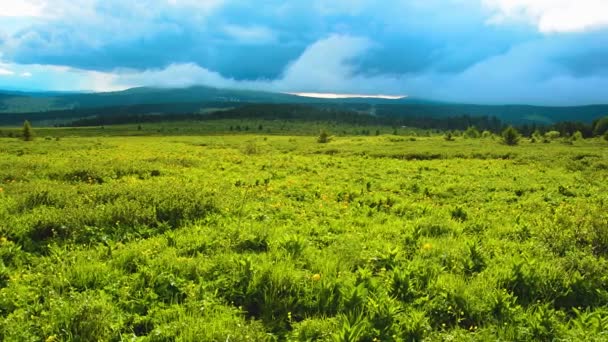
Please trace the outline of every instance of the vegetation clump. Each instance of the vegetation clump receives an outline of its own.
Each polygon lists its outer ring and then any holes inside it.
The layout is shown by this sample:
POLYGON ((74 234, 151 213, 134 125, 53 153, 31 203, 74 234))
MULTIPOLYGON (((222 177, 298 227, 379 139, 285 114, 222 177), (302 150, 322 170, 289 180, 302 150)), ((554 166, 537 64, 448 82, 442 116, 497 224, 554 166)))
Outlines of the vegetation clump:
POLYGON ((554 131, 549 131, 544 134, 546 135, 544 135, 546 139, 553 140, 558 139, 561 135, 562 134, 558 131, 552 130, 554 131))
POLYGON ((511 146, 517 145, 519 142, 521 137, 519 133, 513 126, 509 126, 509 127, 505 129, 502 133, 502 140, 504 144, 511 146))
POLYGON ((606 133, 608 132, 608 116, 606 116, 601 118, 594 122, 593 129, 593 135, 596 136, 601 136, 606 133))
POLYGON ((321 131, 317 139, 317 142, 320 143, 329 143, 333 138, 333 137, 329 135, 329 133, 325 130, 321 130, 321 131))
POLYGON ((34 140, 35 134, 31 125, 29 121, 27 120, 25 120, 23 125, 22 132, 22 137, 24 141, 30 141, 34 140))
POLYGON ((471 126, 467 128, 463 134, 465 138, 475 139, 480 138, 481 134, 477 129, 475 126, 471 126))

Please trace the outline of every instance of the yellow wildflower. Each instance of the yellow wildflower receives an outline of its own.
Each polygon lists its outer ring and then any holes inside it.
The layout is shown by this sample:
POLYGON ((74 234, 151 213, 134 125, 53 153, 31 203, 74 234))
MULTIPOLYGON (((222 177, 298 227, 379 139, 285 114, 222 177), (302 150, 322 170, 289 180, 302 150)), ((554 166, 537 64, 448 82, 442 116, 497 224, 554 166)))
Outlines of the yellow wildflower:
POLYGON ((317 273, 318 274, 314 274, 312 277, 312 280, 315 281, 319 281, 321 279, 321 275, 317 273))

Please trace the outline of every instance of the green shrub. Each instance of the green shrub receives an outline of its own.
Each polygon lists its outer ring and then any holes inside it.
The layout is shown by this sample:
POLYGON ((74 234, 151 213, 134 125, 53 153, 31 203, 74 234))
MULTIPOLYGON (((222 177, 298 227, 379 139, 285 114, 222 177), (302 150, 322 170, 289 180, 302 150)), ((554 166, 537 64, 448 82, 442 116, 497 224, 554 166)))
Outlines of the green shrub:
POLYGON ((518 131, 512 126, 507 127, 502 133, 502 135, 503 143, 507 145, 513 146, 518 144, 520 139, 520 135, 518 131))
POLYGON ((260 146, 254 141, 248 141, 245 145, 243 149, 243 153, 247 155, 252 155, 259 154, 261 150, 260 146))
POLYGON ((319 135, 317 139, 317 142, 320 143, 328 143, 333 139, 326 130, 322 130, 319 135))
POLYGON ((473 139, 480 138, 481 134, 480 133, 475 126, 471 126, 467 128, 463 134, 464 137, 473 139))
POLYGON ((601 136, 606 133, 608 133, 608 116, 604 116, 606 117, 601 118, 595 122, 593 128, 593 132, 594 136, 601 136))
POLYGON ((24 141, 30 141, 34 140, 35 134, 31 125, 29 121, 25 120, 23 125, 22 132, 22 136, 24 141))
POLYGON ((561 135, 562 134, 558 131, 548 131, 550 132, 546 132, 544 136, 546 138, 552 140, 558 139, 561 135))

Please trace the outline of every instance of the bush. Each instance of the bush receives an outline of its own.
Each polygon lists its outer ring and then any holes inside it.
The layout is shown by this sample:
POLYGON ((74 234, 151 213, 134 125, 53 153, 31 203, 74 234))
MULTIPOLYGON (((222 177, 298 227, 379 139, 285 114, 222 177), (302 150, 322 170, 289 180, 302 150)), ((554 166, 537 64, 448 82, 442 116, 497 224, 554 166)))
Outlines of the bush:
POLYGON ((27 121, 24 121, 22 132, 22 136, 24 141, 30 141, 34 140, 34 132, 30 123, 26 120, 27 121))
POLYGON ((503 142, 507 145, 513 146, 518 144, 520 139, 520 135, 518 131, 514 128, 510 126, 502 132, 502 134, 503 142))
POLYGON ((329 143, 332 139, 332 138, 329 134, 329 133, 324 130, 323 129, 320 133, 319 137, 317 138, 317 142, 320 143, 329 143))
POLYGON ((594 123, 594 127, 593 132, 594 136, 600 136, 606 133, 608 133, 608 116, 607 116, 600 119, 594 123))
POLYGON ((480 133, 475 126, 471 126, 467 128, 467 129, 464 133, 464 137, 467 138, 471 138, 473 139, 480 138, 481 134, 480 133))
POLYGON ((260 152, 260 148, 256 142, 254 141, 248 141, 243 148, 243 153, 247 155, 252 155, 259 154, 260 152))
POLYGON ((553 140, 554 139, 556 139, 560 137, 561 133, 557 131, 550 131, 546 133, 545 134, 545 138, 553 140))
POLYGON ((530 142, 534 143, 543 141, 543 137, 540 131, 537 129, 531 134, 530 138, 530 142))
POLYGON ((453 141, 455 140, 452 133, 451 132, 447 132, 444 136, 444 139, 447 141, 453 141))
POLYGON ((581 131, 577 131, 573 134, 572 139, 573 141, 584 140, 584 137, 581 131))

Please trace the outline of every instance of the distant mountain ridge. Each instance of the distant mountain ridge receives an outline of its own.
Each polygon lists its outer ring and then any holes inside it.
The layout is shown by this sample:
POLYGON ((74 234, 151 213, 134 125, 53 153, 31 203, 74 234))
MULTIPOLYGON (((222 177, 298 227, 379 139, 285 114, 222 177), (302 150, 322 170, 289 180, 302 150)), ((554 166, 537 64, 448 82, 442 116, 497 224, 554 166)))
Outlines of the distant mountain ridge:
POLYGON ((518 124, 548 124, 564 121, 580 121, 588 123, 599 117, 608 115, 608 105, 600 105, 560 107, 517 105, 484 105, 449 103, 408 97, 400 99, 358 98, 348 98, 334 99, 307 97, 275 92, 218 88, 205 86, 194 86, 186 88, 170 88, 138 87, 121 91, 92 93, 5 91, 0 90, 0 115, 5 117, 0 122, 7 122, 8 115, 16 120, 22 116, 48 117, 51 121, 56 114, 62 117, 73 117, 82 113, 94 112, 98 115, 105 115, 104 111, 118 111, 127 114, 132 110, 141 111, 143 107, 155 113, 181 113, 186 110, 197 112, 203 111, 207 108, 236 107, 243 105, 260 103, 269 104, 301 104, 319 107, 337 108, 365 114, 390 117, 409 116, 426 116, 441 117, 461 115, 480 116, 494 116, 506 122, 518 124))

